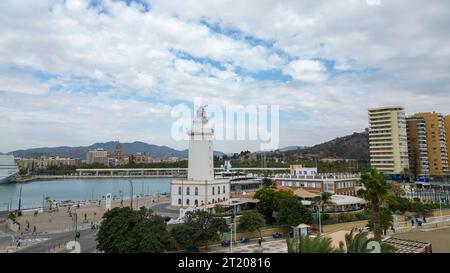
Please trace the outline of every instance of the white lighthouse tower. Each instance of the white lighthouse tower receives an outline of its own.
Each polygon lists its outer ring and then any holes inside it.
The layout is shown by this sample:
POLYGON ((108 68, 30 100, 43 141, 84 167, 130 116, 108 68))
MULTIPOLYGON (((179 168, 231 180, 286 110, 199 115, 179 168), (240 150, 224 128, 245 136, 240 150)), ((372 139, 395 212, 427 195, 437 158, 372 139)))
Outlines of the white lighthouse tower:
POLYGON ((195 119, 194 118, 191 131, 189 134, 190 138, 189 145, 188 177, 191 180, 214 180, 213 152, 212 141, 214 132, 212 128, 207 127, 208 120, 205 116, 205 107, 200 107, 197 111, 195 119))
POLYGON ((189 145, 188 172, 187 179, 174 179, 171 184, 171 206, 176 207, 200 207, 217 203, 223 202, 229 199, 230 195, 230 182, 226 179, 214 179, 213 137, 214 133, 213 129, 207 126, 208 120, 207 120, 204 106, 197 108, 195 119, 194 117, 191 131, 189 133, 189 145))

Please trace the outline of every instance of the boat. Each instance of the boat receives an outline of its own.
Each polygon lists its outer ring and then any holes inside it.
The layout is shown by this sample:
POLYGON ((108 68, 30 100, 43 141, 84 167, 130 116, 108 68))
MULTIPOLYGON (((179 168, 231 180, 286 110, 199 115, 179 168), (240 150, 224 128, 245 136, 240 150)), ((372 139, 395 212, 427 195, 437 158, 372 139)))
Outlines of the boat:
POLYGON ((15 161, 15 159, 13 155, 1 155, 0 153, 0 184, 6 183, 14 181, 19 171, 18 167, 15 161))

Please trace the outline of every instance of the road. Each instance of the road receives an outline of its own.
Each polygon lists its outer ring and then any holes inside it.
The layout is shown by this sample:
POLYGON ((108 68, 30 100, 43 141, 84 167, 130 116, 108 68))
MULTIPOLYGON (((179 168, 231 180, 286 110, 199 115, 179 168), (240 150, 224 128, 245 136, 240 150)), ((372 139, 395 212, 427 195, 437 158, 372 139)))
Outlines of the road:
MULTIPOLYGON (((66 243, 75 239, 74 232, 66 232, 64 233, 54 234, 47 240, 38 244, 33 245, 16 251, 16 253, 35 253, 56 252, 71 252, 71 250, 65 250, 66 243)), ((97 247, 96 236, 97 230, 90 230, 80 230, 80 236, 79 241, 81 248, 81 253, 89 253, 96 252, 96 245, 97 247)))
POLYGON ((155 205, 149 207, 153 210, 154 214, 155 213, 164 217, 164 216, 168 216, 172 218, 178 218, 179 214, 179 210, 175 209, 171 209, 167 207, 170 205, 170 202, 162 202, 155 205))

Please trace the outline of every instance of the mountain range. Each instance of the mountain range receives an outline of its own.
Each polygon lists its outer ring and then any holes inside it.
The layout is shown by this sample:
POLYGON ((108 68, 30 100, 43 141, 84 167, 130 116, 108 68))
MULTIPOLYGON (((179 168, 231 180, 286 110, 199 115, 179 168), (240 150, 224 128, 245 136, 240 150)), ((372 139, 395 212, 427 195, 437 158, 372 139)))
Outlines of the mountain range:
POLYGON ((339 137, 329 141, 310 147, 302 148, 304 149, 291 150, 283 152, 291 158, 303 158, 301 157, 316 158, 323 159, 323 158, 346 159, 353 159, 368 162, 369 160, 369 136, 367 131, 357 133, 357 132, 343 137, 339 137))
MULTIPOLYGON (((94 149, 101 148, 105 150, 109 153, 114 153, 116 142, 113 141, 102 143, 98 143, 88 146, 70 147, 66 146, 58 147, 50 147, 26 149, 22 150, 18 150, 8 153, 18 157, 38 157, 42 155, 77 158, 85 159, 88 151, 94 149)), ((187 158, 188 154, 188 150, 178 150, 165 146, 161 146, 137 141, 130 143, 121 143, 121 148, 122 154, 129 155, 131 154, 147 152, 152 158, 163 159, 171 156, 175 156, 179 158, 187 158)))
MULTIPOLYGON (((368 133, 367 132, 356 133, 346 136, 337 138, 311 147, 301 146, 291 146, 280 148, 277 152, 285 154, 289 158, 300 158, 304 157, 325 158, 356 159, 356 160, 369 161, 369 154, 368 133)), ((98 148, 102 148, 112 154, 115 150, 115 146, 117 142, 113 141, 102 143, 98 143, 88 146, 70 147, 66 146, 58 147, 51 147, 37 148, 18 150, 8 153, 18 157, 37 157, 44 155, 66 157, 85 159, 87 151, 98 148)), ((159 159, 164 159, 168 157, 173 156, 183 159, 188 157, 188 150, 178 150, 165 146, 160 146, 137 141, 130 143, 121 143, 122 153, 126 155, 145 152, 149 154, 152 158, 159 159)), ((223 152, 215 151, 214 156, 222 156, 223 152)))

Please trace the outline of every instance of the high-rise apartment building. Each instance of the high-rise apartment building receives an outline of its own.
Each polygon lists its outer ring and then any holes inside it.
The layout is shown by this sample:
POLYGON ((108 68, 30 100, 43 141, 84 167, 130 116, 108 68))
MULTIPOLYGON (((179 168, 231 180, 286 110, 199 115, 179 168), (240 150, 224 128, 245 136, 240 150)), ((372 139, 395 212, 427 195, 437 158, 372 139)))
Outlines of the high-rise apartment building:
POLYGON ((430 175, 429 164, 428 159, 429 161, 428 153, 426 123, 425 119, 421 117, 408 117, 407 120, 408 149, 410 169, 412 173, 415 177, 427 177, 430 175))
POLYGON ((400 107, 383 107, 377 108, 369 109, 369 138, 370 160, 371 166, 387 174, 398 174, 409 167, 406 119, 404 108, 400 107))
MULTIPOLYGON (((418 113, 413 115, 409 120, 420 120, 421 126, 425 125, 424 131, 420 131, 409 130, 409 140, 420 137, 423 141, 424 134, 426 143, 428 162, 430 176, 441 176, 449 174, 448 147, 447 143, 446 126, 446 122, 443 115, 438 113, 433 112, 433 113, 428 112, 426 113, 418 113)), ((415 164, 417 164, 417 158, 415 164)))
POLYGON ((109 163, 107 155, 107 151, 103 149, 99 148, 98 149, 92 150, 87 152, 86 163, 89 164, 99 163, 104 165, 107 166, 108 166, 109 163))
MULTIPOLYGON (((445 122, 446 131, 446 135, 447 151, 449 157, 450 155, 450 115, 449 115, 444 118, 445 122)), ((449 161, 449 172, 450 170, 450 159, 449 161)))

